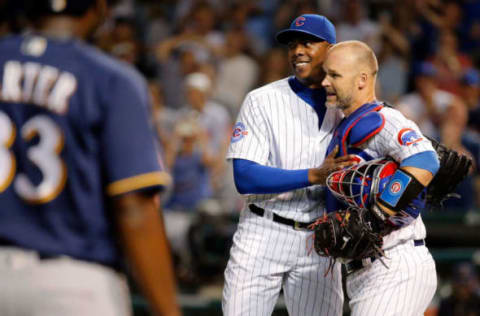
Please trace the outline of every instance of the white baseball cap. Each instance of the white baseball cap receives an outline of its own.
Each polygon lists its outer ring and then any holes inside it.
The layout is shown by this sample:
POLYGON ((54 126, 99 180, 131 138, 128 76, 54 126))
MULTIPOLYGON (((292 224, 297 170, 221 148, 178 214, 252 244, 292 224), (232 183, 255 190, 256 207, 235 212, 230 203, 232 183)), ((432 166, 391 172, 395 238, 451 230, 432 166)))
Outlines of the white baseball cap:
POLYGON ((209 92, 211 87, 211 80, 206 74, 198 72, 197 73, 193 73, 186 76, 185 79, 185 86, 191 88, 197 89, 203 92, 209 92))

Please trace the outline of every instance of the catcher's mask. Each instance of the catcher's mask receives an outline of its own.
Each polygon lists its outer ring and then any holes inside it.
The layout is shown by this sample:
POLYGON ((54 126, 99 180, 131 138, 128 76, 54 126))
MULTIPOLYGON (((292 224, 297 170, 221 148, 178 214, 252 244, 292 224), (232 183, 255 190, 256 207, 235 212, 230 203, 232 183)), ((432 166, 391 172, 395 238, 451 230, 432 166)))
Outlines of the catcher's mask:
POLYGON ((392 160, 384 158, 380 158, 356 165, 331 173, 327 178, 327 186, 330 191, 335 197, 351 206, 367 209, 376 202, 377 197, 385 188, 391 177, 398 167, 398 164, 392 160))

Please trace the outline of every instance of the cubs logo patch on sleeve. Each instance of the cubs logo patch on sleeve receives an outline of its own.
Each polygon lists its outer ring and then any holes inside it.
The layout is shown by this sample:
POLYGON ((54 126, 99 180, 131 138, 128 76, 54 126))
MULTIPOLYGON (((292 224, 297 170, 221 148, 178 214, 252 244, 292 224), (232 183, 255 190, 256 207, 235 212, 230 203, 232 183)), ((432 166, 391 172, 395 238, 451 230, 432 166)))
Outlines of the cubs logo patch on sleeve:
POLYGON ((245 125, 241 122, 237 122, 234 127, 233 130, 231 138, 231 142, 233 143, 238 141, 242 139, 244 136, 248 134, 248 132, 246 129, 245 125))
POLYGON ((405 128, 401 130, 400 130, 398 134, 398 141, 401 145, 408 146, 415 144, 423 140, 423 138, 414 130, 410 128, 405 128))

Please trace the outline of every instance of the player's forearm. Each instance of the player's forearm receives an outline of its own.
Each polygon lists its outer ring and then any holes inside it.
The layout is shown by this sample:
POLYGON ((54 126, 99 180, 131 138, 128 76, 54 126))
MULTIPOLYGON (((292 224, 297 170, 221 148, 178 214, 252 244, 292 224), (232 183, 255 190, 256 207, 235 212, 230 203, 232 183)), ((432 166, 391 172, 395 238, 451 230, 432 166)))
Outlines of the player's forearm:
POLYGON ((233 164, 234 176, 235 184, 239 193, 244 194, 262 194, 281 193, 309 186, 310 184, 308 180, 308 169, 296 170, 288 170, 264 166, 248 160, 240 159, 234 159, 233 164))
MULTIPOLYGON (((400 194, 398 201, 394 203, 408 204, 411 200, 415 199, 418 195, 431 181, 438 170, 439 166, 438 158, 435 152, 431 151, 425 151, 412 156, 402 161, 400 167, 386 186, 386 188, 380 196, 380 203, 378 205, 382 210, 384 212, 391 216, 395 215, 399 210, 399 208, 388 207, 394 198, 389 192, 393 192, 399 189, 399 192, 394 194, 400 194), (402 170, 406 172, 401 177, 397 176, 402 170), (414 181, 418 183, 418 185, 414 185, 414 181)), ((403 211, 409 212, 405 207, 403 211)))
POLYGON ((404 167, 400 168, 408 172, 414 176, 423 186, 428 186, 428 185, 433 178, 434 175, 429 171, 427 170, 414 167, 404 167))
POLYGON ((131 194, 116 201, 117 222, 125 252, 132 266, 135 277, 156 315, 180 315, 179 309, 176 300, 176 289, 169 248, 167 242, 163 221, 159 213, 158 208, 152 196, 143 196, 139 194, 131 194))
MULTIPOLYGON (((401 169, 406 171, 412 175, 425 187, 430 183, 434 176, 431 172, 427 170, 414 167, 402 167, 401 169)), ((391 216, 395 216, 397 212, 389 208, 384 204, 379 204, 380 208, 386 213, 391 216)), ((387 184, 387 189, 389 186, 389 184, 387 184)))

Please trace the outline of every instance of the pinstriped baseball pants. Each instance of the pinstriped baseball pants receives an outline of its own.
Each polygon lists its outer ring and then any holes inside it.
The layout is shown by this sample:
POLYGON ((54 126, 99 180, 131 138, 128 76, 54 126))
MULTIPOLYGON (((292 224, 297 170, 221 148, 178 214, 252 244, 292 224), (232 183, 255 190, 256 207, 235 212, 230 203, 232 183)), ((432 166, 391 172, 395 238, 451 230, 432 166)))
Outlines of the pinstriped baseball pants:
POLYGON ((311 232, 293 229, 293 228, 256 215, 245 209, 241 215, 230 253, 230 258, 225 273, 225 282, 223 292, 222 306, 224 315, 229 316, 250 316, 271 315, 281 290, 283 289, 286 305, 289 315, 342 316, 343 302, 343 295, 341 280, 340 264, 336 263, 331 274, 324 276, 329 263, 329 259, 320 257, 313 251, 309 250, 307 244, 310 240, 311 232))
POLYGON ((426 246, 414 247, 412 239, 404 244, 395 246, 390 250, 385 251, 386 257, 383 259, 388 268, 384 266, 380 260, 376 260, 369 266, 347 276, 347 294, 350 299, 351 316, 418 316, 423 315, 435 293, 437 282, 435 263, 426 246))

